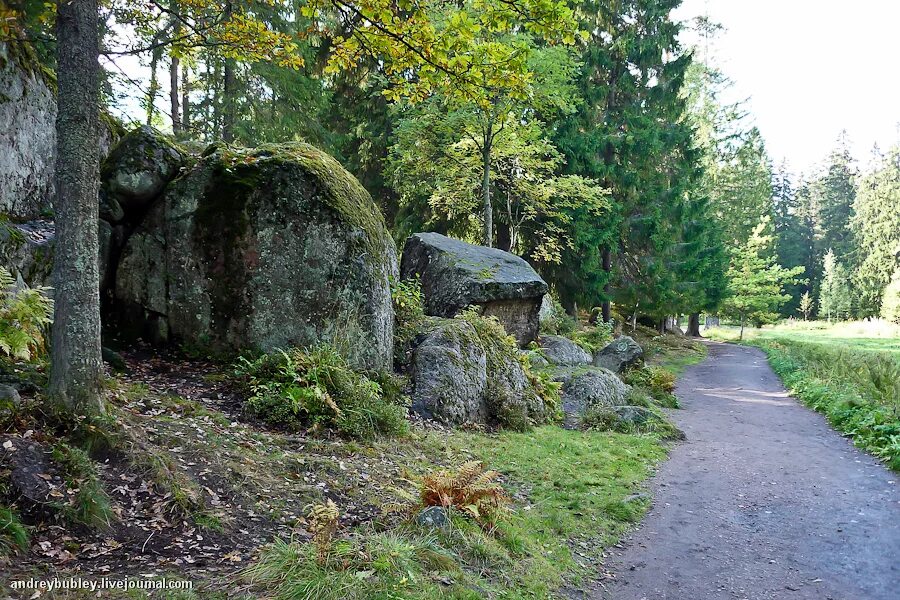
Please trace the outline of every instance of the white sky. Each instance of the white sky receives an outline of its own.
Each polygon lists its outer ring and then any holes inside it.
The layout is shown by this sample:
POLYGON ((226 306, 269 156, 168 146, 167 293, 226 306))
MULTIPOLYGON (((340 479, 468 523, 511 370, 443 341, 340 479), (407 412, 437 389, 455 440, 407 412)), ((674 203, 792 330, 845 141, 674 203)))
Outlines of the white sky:
POLYGON ((769 152, 777 165, 784 158, 794 172, 807 171, 827 155, 842 129, 847 130, 855 156, 865 166, 876 141, 883 151, 900 139, 900 0, 684 0, 684 4, 675 14, 676 18, 688 19, 705 14, 725 28, 711 48, 714 61, 734 83, 736 97, 730 99, 749 98, 749 108, 766 141, 769 152))

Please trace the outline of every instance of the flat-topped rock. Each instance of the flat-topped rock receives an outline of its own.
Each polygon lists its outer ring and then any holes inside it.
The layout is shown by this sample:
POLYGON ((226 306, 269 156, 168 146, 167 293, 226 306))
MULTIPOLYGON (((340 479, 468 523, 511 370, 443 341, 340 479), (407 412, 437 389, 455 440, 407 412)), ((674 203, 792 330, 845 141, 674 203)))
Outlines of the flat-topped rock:
POLYGON ((425 313, 433 316, 453 317, 469 305, 480 305, 486 315, 496 316, 510 335, 514 336, 522 348, 537 338, 541 302, 548 289, 547 285, 526 260, 505 251, 471 244, 436 233, 417 233, 407 239, 401 259, 401 277, 405 279, 419 276, 425 300, 425 313))

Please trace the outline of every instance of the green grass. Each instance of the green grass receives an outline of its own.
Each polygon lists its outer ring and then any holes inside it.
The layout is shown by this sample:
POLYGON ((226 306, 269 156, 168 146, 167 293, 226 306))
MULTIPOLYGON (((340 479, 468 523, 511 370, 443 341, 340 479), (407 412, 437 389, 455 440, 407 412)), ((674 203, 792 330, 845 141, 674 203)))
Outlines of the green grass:
POLYGON ((371 527, 358 530, 336 543, 324 565, 316 560, 313 546, 302 542, 276 541, 244 575, 251 584, 266 588, 274 598, 322 599, 353 598, 458 599, 495 598, 550 598, 566 581, 578 582, 590 573, 602 556, 602 549, 613 543, 644 514, 649 504, 645 496, 638 493, 654 466, 665 454, 656 437, 566 430, 548 425, 527 433, 505 432, 495 435, 455 432, 427 443, 445 446, 441 451, 458 463, 475 456, 503 474, 504 480, 516 500, 513 509, 491 530, 455 513, 449 529, 432 531, 406 523, 383 532, 371 527))
MULTIPOLYGON (((891 336, 894 330, 888 325, 876 323, 844 323, 829 328, 818 324, 783 326, 745 332, 744 343, 759 347, 764 350, 773 369, 782 379, 791 394, 825 415, 834 427, 852 439, 855 444, 885 461, 891 468, 900 471, 900 338, 891 336)), ((719 329, 710 333, 718 339, 733 341, 737 337, 731 329, 719 329)))

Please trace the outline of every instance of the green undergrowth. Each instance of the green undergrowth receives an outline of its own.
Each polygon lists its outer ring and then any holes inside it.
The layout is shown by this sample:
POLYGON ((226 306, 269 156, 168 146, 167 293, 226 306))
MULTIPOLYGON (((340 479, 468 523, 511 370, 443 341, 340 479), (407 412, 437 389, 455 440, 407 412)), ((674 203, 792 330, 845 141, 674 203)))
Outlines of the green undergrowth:
POLYGON ((488 528, 460 512, 450 511, 450 524, 444 528, 420 527, 410 518, 386 530, 369 525, 344 533, 333 543, 324 561, 310 542, 278 540, 265 549, 259 561, 243 573, 250 585, 267 590, 275 599, 401 598, 412 599, 549 598, 566 584, 578 585, 592 573, 604 549, 641 518, 648 506, 647 497, 639 492, 652 467, 665 454, 656 437, 568 430, 546 425, 527 433, 507 432, 491 435, 453 431, 437 443, 432 436, 423 451, 439 449, 444 460, 456 463, 476 457, 501 472, 509 495, 514 499, 509 511, 488 528))
POLYGON ((365 374, 353 370, 342 355, 332 347, 324 345, 309 349, 294 349, 267 354, 255 359, 242 358, 236 367, 236 375, 246 386, 251 394, 244 407, 248 412, 272 424, 297 429, 332 428, 351 438, 372 439, 378 434, 397 435, 405 433, 408 429, 406 398, 396 391, 402 386, 393 384, 391 375, 365 374), (378 382, 383 379, 387 385, 378 382))
POLYGON ((792 394, 814 409, 824 414, 834 427, 851 438, 858 447, 865 449, 886 462, 892 469, 900 471, 900 360, 886 352, 869 351, 782 338, 756 338, 748 343, 761 348, 767 354, 770 364, 792 394))

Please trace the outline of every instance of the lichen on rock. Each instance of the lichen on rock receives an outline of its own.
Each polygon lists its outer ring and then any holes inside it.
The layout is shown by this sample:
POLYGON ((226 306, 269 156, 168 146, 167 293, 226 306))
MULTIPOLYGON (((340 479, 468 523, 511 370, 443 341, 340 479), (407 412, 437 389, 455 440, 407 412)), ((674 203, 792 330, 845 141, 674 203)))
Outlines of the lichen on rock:
POLYGON ((215 353, 229 353, 249 349, 268 350, 327 342, 343 347, 354 366, 383 369, 391 367, 393 322, 389 281, 397 275, 396 250, 377 207, 362 186, 333 158, 308 144, 269 145, 250 150, 214 147, 185 174, 168 185, 159 208, 152 208, 148 218, 126 245, 118 275, 127 279, 117 287, 117 302, 124 307, 138 307, 164 317, 172 340, 215 353), (149 290, 162 287, 165 291, 161 307, 149 290), (160 247, 149 251, 146 245, 158 242, 160 247), (156 268, 158 254, 162 255, 162 268, 156 268))

